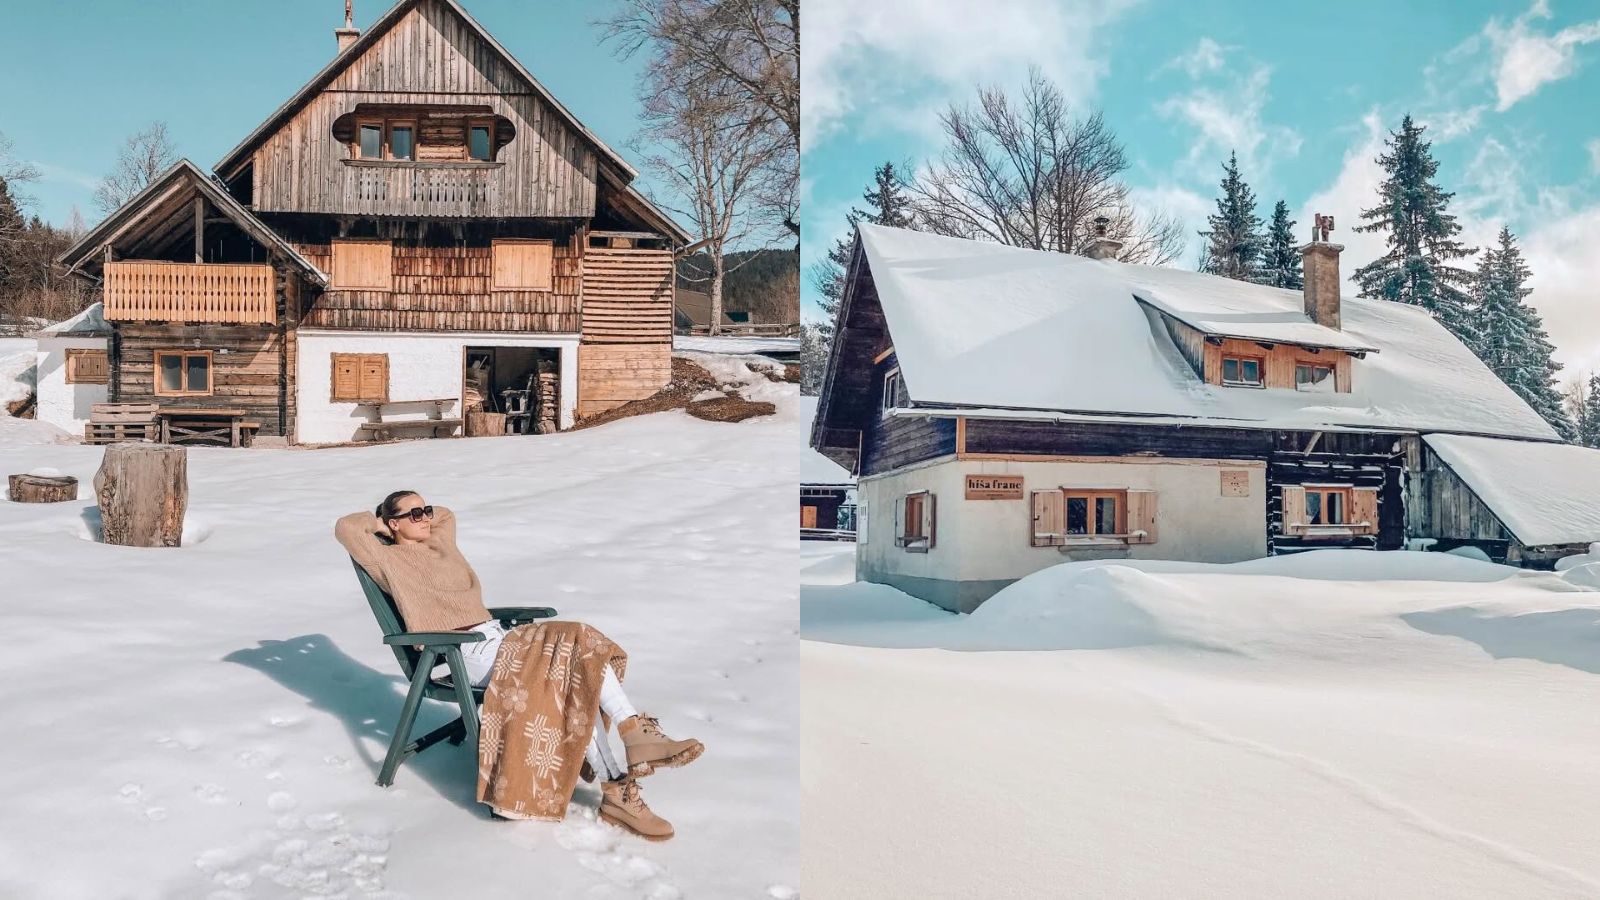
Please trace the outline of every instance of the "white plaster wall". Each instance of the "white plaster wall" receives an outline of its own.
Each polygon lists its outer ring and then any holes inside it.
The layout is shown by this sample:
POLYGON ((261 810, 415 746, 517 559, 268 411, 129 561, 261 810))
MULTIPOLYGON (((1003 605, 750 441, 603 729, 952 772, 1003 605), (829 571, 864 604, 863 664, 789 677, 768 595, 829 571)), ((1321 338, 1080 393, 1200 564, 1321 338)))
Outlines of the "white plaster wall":
POLYGON ((1213 463, 1170 460, 1162 463, 977 461, 948 459, 917 468, 861 480, 860 500, 869 506, 867 536, 857 543, 857 577, 875 581, 887 574, 971 582, 1016 579, 1046 567, 1079 558, 1169 559, 1219 563, 1258 558, 1266 554, 1266 468, 1258 462, 1213 463), (1088 550, 1030 546, 1031 520, 1030 491, 1061 486, 1152 490, 1157 492, 1157 542, 1088 550), (928 554, 910 553, 894 545, 894 499, 918 490, 931 490, 937 497, 937 544, 928 554), (965 500, 965 474, 1020 474, 1024 480, 1022 500, 965 500), (1249 472, 1248 497, 1222 497, 1220 472, 1225 469, 1249 472))
POLYGON ((66 380, 66 349, 106 349, 107 343, 104 337, 42 337, 37 340, 36 373, 37 408, 36 417, 81 438, 91 414, 91 405, 108 401, 108 384, 68 384, 66 380))
POLYGON ((301 443, 330 443, 361 439, 356 428, 369 417, 355 402, 331 402, 332 353, 387 353, 389 358, 389 395, 396 405, 385 406, 385 419, 428 418, 432 407, 406 407, 398 401, 450 398, 456 402, 446 407, 444 417, 461 417, 460 403, 465 347, 539 347, 560 349, 561 366, 559 393, 561 428, 569 428, 574 422, 577 399, 577 335, 520 335, 491 333, 450 333, 326 331, 302 329, 297 332, 296 415, 296 440, 301 443))
POLYGON ((1035 490, 1069 487, 1151 490, 1156 492, 1156 542, 1147 544, 1131 544, 1092 555, 1136 559, 1159 559, 1222 563, 1258 558, 1266 555, 1266 470, 1261 462, 1201 462, 1169 460, 1157 463, 1103 462, 1026 462, 961 460, 951 505, 940 499, 941 512, 957 507, 963 533, 971 538, 960 558, 959 575, 964 580, 1014 579, 1073 558, 1093 558, 1089 553, 1075 556, 1072 548, 1030 547, 1031 513, 1029 494, 1035 490), (1023 500, 963 500, 967 473, 1022 475, 1023 500), (1246 497, 1221 496, 1222 470, 1248 471, 1249 491, 1246 497))

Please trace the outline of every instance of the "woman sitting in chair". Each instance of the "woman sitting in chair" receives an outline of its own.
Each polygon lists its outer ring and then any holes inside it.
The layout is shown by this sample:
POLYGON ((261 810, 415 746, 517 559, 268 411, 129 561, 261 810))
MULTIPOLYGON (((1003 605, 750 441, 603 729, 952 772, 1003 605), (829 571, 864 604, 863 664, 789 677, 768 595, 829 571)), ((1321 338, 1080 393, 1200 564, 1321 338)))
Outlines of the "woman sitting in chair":
POLYGON ((705 749, 698 740, 672 740, 661 731, 656 720, 636 712, 621 688, 627 655, 598 630, 578 622, 547 621, 506 629, 483 605, 479 578, 455 545, 455 518, 447 508, 430 506, 414 491, 398 491, 388 496, 373 513, 357 512, 338 519, 334 533, 352 557, 394 600, 408 632, 476 631, 484 639, 462 644, 463 661, 474 686, 486 686, 480 725, 478 799, 506 818, 562 819, 582 765, 603 778, 600 817, 645 838, 664 841, 673 835, 672 826, 645 806, 636 779, 663 767, 679 767, 695 760, 705 749), (616 724, 626 751, 626 769, 618 765, 609 746, 607 721, 616 724))

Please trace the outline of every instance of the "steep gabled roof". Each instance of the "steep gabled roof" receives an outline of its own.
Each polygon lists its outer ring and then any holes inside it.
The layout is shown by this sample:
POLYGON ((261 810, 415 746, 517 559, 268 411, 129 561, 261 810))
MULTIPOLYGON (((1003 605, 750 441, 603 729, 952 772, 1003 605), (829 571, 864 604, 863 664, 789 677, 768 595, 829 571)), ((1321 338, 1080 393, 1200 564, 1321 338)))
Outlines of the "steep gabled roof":
MULTIPOLYGON (((1172 308, 1203 307, 1211 315, 1260 316, 1283 328, 1300 295, 1177 269, 1158 269, 862 224, 854 266, 868 269, 911 401, 917 407, 1051 411, 1112 417, 1145 416, 1213 426, 1311 430, 1326 427, 1477 434, 1557 441, 1554 429, 1423 309, 1356 297, 1343 300, 1341 336, 1373 353, 1355 364, 1351 393, 1229 388, 1205 383, 1185 359, 1157 317, 1140 299, 1154 284, 1172 308)), ((839 375, 830 363, 829 384, 839 375)))
POLYGON ((175 163, 132 198, 108 216, 58 257, 57 261, 68 268, 69 272, 98 257, 104 245, 141 229, 161 224, 148 219, 152 211, 166 207, 179 193, 192 189, 205 197, 220 212, 258 243, 280 254, 319 285, 326 285, 329 278, 279 235, 240 204, 210 177, 186 158, 175 163))
POLYGON ((590 142, 609 163, 621 172, 626 180, 632 180, 638 173, 624 159, 584 125, 455 0, 400 0, 341 52, 239 144, 231 150, 213 167, 223 178, 231 178, 237 169, 255 149, 336 77, 352 65, 411 9, 428 2, 440 3, 462 19, 467 26, 511 67, 571 128, 590 142))

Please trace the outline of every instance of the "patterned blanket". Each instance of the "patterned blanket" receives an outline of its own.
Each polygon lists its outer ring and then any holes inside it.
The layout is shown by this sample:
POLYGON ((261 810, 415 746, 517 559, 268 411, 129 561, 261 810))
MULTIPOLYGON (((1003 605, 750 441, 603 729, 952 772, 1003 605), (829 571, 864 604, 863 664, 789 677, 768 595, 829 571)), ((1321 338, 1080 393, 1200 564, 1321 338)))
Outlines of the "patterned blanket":
POLYGON ((511 818, 533 818, 557 821, 563 819, 595 726, 604 666, 611 665, 620 681, 626 666, 626 653, 598 630, 583 623, 559 621, 517 626, 505 636, 498 651, 482 707, 479 749, 478 800, 511 818))

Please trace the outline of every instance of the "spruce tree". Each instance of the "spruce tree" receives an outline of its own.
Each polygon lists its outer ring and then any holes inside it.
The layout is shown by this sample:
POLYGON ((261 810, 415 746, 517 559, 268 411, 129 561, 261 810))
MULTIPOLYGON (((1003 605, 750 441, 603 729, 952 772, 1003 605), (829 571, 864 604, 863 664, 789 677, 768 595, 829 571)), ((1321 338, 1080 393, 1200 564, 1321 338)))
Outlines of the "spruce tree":
POLYGON ((1577 409, 1577 442, 1585 446, 1600 448, 1600 372, 1595 372, 1588 380, 1584 394, 1586 401, 1577 409))
POLYGON ((1293 230, 1296 222, 1289 218, 1289 211, 1286 203, 1280 199, 1275 206, 1266 237, 1266 246, 1260 270, 1260 283, 1282 288, 1299 290, 1304 287, 1301 257, 1296 248, 1293 230))
POLYGON ((1431 142, 1421 139, 1425 128, 1406 115, 1399 131, 1392 132, 1378 161, 1388 175, 1379 190, 1380 204, 1360 213, 1364 223, 1354 227, 1357 232, 1387 232, 1388 253, 1354 272, 1361 296, 1421 306, 1470 346, 1474 345, 1468 292, 1473 284, 1473 273, 1449 264, 1477 252, 1455 240, 1461 228, 1447 208, 1454 194, 1440 189, 1434 182, 1439 165, 1431 155, 1431 142))
POLYGON ((1259 266, 1266 246, 1261 231, 1262 221, 1255 213, 1255 195, 1239 173, 1236 153, 1231 153, 1229 161, 1223 166, 1225 174, 1220 183, 1222 194, 1216 201, 1217 213, 1208 217, 1208 247, 1204 272, 1240 280, 1255 281, 1260 278, 1259 266))
POLYGON ((868 208, 853 207, 846 216, 851 230, 831 247, 826 257, 812 268, 813 282, 822 296, 819 303, 825 315, 819 326, 819 339, 824 350, 831 346, 835 319, 843 295, 845 276, 853 244, 855 226, 863 222, 901 228, 911 228, 913 221, 910 199, 904 194, 907 183, 904 173, 897 170, 893 162, 885 162, 874 170, 873 182, 863 191, 862 198, 868 208))
POLYGON ((1577 434, 1554 379, 1561 366, 1552 360, 1553 349, 1538 312, 1524 302, 1532 291, 1525 284, 1531 273, 1508 227, 1501 227, 1496 246, 1483 250, 1473 285, 1473 311, 1472 332, 1477 338, 1471 345, 1481 360, 1569 441, 1577 434))
POLYGON ((18 204, 11 194, 7 180, 0 175, 0 295, 9 294, 8 287, 19 265, 26 223, 18 204))

